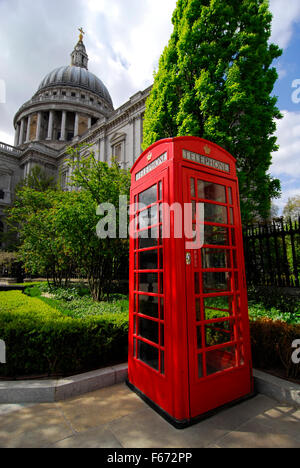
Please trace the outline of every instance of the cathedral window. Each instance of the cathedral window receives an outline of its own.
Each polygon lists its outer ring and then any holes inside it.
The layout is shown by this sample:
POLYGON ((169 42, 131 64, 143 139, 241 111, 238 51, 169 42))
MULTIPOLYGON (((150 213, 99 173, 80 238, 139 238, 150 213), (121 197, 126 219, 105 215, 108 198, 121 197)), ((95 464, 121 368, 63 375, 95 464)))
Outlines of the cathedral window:
POLYGON ((117 162, 121 162, 122 150, 122 144, 120 143, 113 146, 113 156, 117 162))
POLYGON ((68 171, 64 171, 63 173, 62 171, 61 178, 61 186, 62 190, 66 191, 67 189, 67 179, 68 171))
MULTIPOLYGON (((2 221, 0 219, 0 234, 3 234, 4 232, 4 225, 2 221)), ((0 238, 0 248, 3 248, 3 245, 1 241, 1 236, 0 238)))

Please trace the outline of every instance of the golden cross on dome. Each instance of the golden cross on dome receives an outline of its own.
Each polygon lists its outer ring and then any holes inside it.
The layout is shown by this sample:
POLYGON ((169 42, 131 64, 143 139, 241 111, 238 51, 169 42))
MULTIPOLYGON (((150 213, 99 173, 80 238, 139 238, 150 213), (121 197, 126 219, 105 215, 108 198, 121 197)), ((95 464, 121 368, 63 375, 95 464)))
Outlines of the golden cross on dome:
POLYGON ((83 39, 84 34, 85 36, 85 32, 84 32, 82 27, 78 29, 80 33, 79 40, 82 41, 83 39))

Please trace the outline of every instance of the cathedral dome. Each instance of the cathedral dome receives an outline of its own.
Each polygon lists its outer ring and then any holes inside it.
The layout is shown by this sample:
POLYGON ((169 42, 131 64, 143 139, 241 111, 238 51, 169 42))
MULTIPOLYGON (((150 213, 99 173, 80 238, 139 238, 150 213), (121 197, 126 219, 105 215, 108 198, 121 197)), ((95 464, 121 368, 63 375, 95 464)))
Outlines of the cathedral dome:
POLYGON ((83 30, 81 29, 79 39, 71 55, 71 64, 57 68, 47 74, 40 84, 34 96, 19 109, 14 119, 14 124, 16 131, 15 145, 19 146, 39 141, 46 142, 48 146, 56 148, 61 147, 75 138, 80 137, 101 119, 110 117, 114 111, 112 99, 107 89, 101 80, 87 69, 89 60, 83 40, 83 30))
POLYGON ((38 89, 37 93, 49 88, 60 87, 65 86, 70 88, 71 87, 81 88, 91 92, 101 97, 112 107, 113 105, 110 95, 107 89, 100 79, 95 75, 82 66, 71 65, 57 68, 50 72, 46 76, 42 81, 38 89))

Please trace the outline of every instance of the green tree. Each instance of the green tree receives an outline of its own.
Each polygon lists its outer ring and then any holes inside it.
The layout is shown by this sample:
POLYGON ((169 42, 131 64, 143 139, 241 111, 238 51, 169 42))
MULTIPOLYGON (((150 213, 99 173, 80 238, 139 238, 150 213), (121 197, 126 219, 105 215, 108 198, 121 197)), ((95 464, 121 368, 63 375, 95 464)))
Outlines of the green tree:
POLYGON ((61 286, 65 281, 66 285, 77 265, 75 257, 64 237, 64 232, 61 226, 58 222, 61 210, 65 208, 71 195, 67 192, 49 190, 40 192, 29 187, 25 186, 17 190, 17 196, 14 205, 10 210, 7 220, 13 230, 18 231, 19 241, 18 255, 24 266, 26 272, 35 275, 41 275, 46 276, 49 281, 52 280, 55 286, 61 286))
MULTIPOLYGON (((38 192, 45 192, 48 190, 56 190, 56 182, 54 177, 49 176, 38 164, 31 169, 26 177, 17 184, 14 198, 13 203, 15 203, 17 199, 19 191, 22 194, 22 189, 26 187, 38 192)), ((17 218, 15 227, 12 224, 12 219, 8 225, 9 229, 5 232, 0 232, 0 247, 3 242, 7 250, 12 251, 17 250, 20 243, 20 240, 18 234, 18 228, 19 224, 17 218)), ((11 211, 11 207, 5 209, 5 215, 9 217, 11 211)))
MULTIPOLYGON (((93 152, 85 156, 80 155, 82 147, 68 149, 69 157, 68 163, 71 170, 70 183, 73 189, 79 189, 83 199, 90 201, 87 209, 74 217, 74 222, 82 218, 82 228, 84 233, 86 224, 92 237, 82 239, 83 245, 77 249, 77 258, 85 272, 87 276, 94 300, 99 300, 108 295, 111 288, 111 280, 116 274, 122 263, 128 262, 129 247, 126 231, 126 240, 118 237, 120 222, 125 222, 125 226, 120 226, 124 229, 127 225, 128 218, 127 205, 129 197, 130 183, 130 175, 129 171, 121 169, 115 160, 110 165, 97 160, 93 152), (110 203, 115 209, 116 216, 115 223, 116 238, 97 239, 96 234, 96 225, 100 218, 96 216, 97 206, 104 203, 110 203), (120 196, 125 197, 125 213, 120 213, 120 196)), ((80 232, 74 238, 75 243, 79 238, 80 232)), ((73 233, 71 225, 68 234, 73 233)))
POLYGON ((168 45, 161 56, 152 91, 146 105, 143 149, 162 138, 189 135, 203 137, 222 146, 237 158, 243 219, 246 224, 259 216, 266 219, 270 213, 271 199, 279 196, 280 182, 271 178, 268 172, 271 162, 271 153, 277 149, 274 133, 276 128, 275 118, 282 118, 276 106, 277 99, 271 95, 278 74, 271 64, 281 53, 278 47, 268 43, 270 37, 272 17, 266 0, 178 0, 172 19, 174 29, 168 45))
POLYGON ((284 217, 287 219, 298 220, 300 217, 300 195, 296 195, 296 196, 289 198, 284 208, 283 213, 284 217))
MULTIPOLYGON (((93 298, 98 301, 109 295, 112 281, 117 272, 121 261, 128 260, 128 239, 99 239, 96 232, 96 227, 99 220, 97 213, 97 208, 100 203, 110 203, 119 210, 119 195, 128 196, 130 183, 129 173, 120 169, 118 165, 114 163, 111 167, 107 164, 96 161, 93 154, 80 158, 78 149, 70 152, 70 158, 69 163, 72 168, 72 175, 69 179, 75 190, 70 191, 52 190, 38 191, 27 186, 19 188, 14 206, 10 210, 8 221, 19 233, 20 243, 18 254, 24 265, 26 271, 32 274, 44 275, 56 285, 66 284, 75 273, 80 272, 83 277, 87 278, 93 298)), ((119 222, 117 216, 116 223, 116 229, 119 222)), ((125 207, 127 218, 127 203, 125 207)))

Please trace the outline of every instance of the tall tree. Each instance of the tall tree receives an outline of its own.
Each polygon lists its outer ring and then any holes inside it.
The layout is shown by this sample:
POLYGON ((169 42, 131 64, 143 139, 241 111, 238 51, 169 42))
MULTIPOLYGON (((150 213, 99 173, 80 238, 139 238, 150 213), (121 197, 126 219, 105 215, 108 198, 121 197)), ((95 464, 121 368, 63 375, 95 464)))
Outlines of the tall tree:
POLYGON ((215 142, 233 154, 237 159, 241 196, 243 221, 247 222, 256 217, 268 218, 271 206, 271 198, 276 198, 280 191, 280 180, 272 179, 268 172, 271 162, 271 153, 277 149, 274 133, 276 128, 274 119, 282 117, 276 106, 277 99, 271 95, 277 76, 276 69, 272 67, 272 61, 281 55, 281 51, 276 45, 268 43, 271 33, 271 25, 272 17, 266 0, 178 0, 172 19, 174 29, 168 45, 161 56, 152 91, 147 102, 144 125, 144 150, 158 139, 186 135, 199 136, 215 142))
POLYGON ((297 196, 291 197, 289 198, 283 210, 283 214, 284 216, 287 220, 289 219, 296 220, 300 219, 300 195, 295 195, 297 196))

